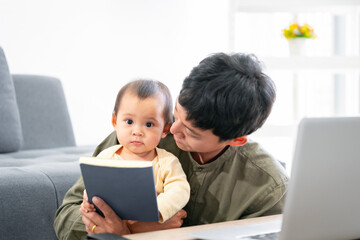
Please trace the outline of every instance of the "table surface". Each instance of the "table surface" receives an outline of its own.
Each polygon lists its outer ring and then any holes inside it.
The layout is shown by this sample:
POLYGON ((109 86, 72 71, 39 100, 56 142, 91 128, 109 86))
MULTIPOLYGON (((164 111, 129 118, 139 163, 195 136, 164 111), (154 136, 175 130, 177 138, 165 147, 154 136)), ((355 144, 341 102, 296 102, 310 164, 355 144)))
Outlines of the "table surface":
POLYGON ((281 214, 275 215, 270 216, 262 217, 247 219, 232 221, 217 223, 201 225, 174 229, 142 233, 127 235, 123 236, 127 238, 133 240, 146 240, 150 239, 165 240, 193 240, 197 239, 191 236, 190 237, 190 233, 201 231, 210 230, 227 227, 254 224, 267 222, 281 219, 282 215, 281 214))

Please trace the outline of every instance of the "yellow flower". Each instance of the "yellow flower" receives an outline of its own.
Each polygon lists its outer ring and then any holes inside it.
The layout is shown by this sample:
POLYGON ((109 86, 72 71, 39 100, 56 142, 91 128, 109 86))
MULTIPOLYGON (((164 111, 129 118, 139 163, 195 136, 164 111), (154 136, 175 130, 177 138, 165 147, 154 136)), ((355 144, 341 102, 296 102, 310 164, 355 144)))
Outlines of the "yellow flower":
POLYGON ((313 39, 317 37, 313 29, 310 25, 306 24, 305 24, 302 26, 297 23, 292 23, 287 29, 283 29, 283 35, 288 39, 300 37, 305 38, 313 38, 313 39))

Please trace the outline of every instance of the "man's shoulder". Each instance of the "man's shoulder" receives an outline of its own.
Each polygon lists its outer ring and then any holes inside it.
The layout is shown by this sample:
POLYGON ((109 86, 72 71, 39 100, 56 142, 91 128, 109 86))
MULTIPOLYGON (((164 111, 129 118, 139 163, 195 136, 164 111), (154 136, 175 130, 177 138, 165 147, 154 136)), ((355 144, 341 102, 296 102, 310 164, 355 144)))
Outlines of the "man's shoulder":
POLYGON ((106 149, 112 146, 119 144, 118 140, 117 139, 116 132, 114 131, 108 135, 96 148, 93 154, 93 156, 96 156, 105 149, 106 149))
POLYGON ((123 146, 119 144, 117 144, 112 146, 111 146, 107 148, 106 148, 100 152, 97 156, 99 158, 112 158, 114 156, 115 152, 116 152, 123 146))
POLYGON ((161 139, 157 147, 161 149, 167 150, 166 151, 171 153, 177 157, 178 159, 180 155, 180 153, 182 150, 177 146, 172 134, 169 133, 165 138, 161 139))
POLYGON ((235 153, 235 159, 241 162, 241 164, 244 168, 243 170, 246 175, 251 176, 257 176, 260 180, 261 178, 267 181, 272 180, 274 184, 279 185, 286 184, 289 180, 286 172, 284 167, 280 161, 276 159, 269 153, 258 143, 250 140, 244 146, 231 147, 235 153))

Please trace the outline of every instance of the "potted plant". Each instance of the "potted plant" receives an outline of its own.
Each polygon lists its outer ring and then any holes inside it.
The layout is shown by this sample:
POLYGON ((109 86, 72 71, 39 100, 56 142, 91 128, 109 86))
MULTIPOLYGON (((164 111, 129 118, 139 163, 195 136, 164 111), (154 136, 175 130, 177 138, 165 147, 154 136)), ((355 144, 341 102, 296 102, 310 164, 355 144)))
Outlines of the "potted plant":
POLYGON ((315 33, 313 28, 309 25, 308 24, 300 25, 297 23, 293 23, 285 29, 283 29, 283 33, 284 37, 288 40, 289 44, 290 55, 302 55, 304 51, 304 47, 306 39, 314 39, 318 36, 315 33))

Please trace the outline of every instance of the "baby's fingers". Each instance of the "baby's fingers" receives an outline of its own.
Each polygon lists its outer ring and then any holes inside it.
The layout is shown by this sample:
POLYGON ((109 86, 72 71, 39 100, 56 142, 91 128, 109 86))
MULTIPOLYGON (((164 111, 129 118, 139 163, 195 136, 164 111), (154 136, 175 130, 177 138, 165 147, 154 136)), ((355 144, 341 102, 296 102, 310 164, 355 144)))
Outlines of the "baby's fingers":
POLYGON ((83 201, 88 201, 88 198, 86 190, 84 190, 83 193, 83 201))
POLYGON ((96 210, 93 204, 91 204, 88 202, 83 202, 80 207, 81 211, 83 211, 87 213, 88 212, 95 212, 96 210))
POLYGON ((129 223, 127 224, 134 224, 139 221, 131 220, 126 221, 129 223))
POLYGON ((88 201, 88 197, 86 191, 87 190, 84 190, 83 195, 83 201, 81 205, 81 209, 82 207, 83 211, 88 212, 92 212, 96 211, 95 206, 88 201))
POLYGON ((95 211, 96 210, 94 205, 90 203, 87 201, 82 203, 83 207, 89 211, 95 211))

